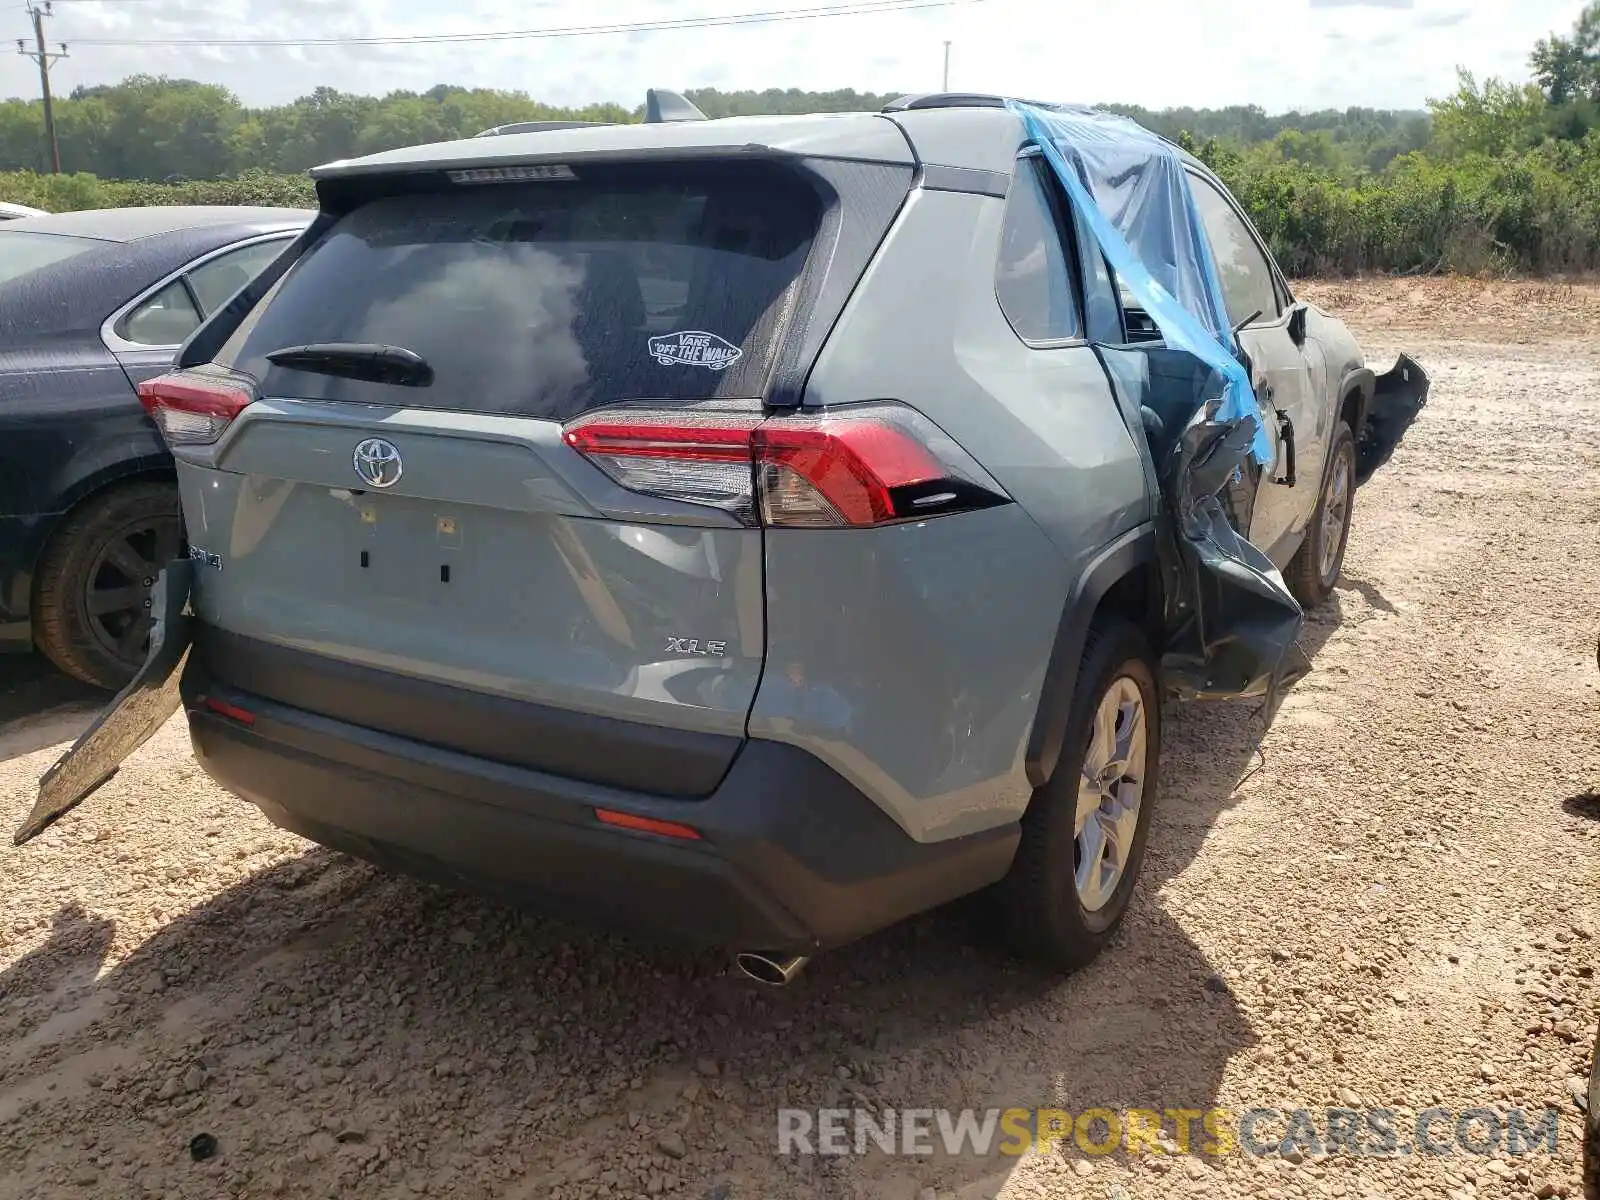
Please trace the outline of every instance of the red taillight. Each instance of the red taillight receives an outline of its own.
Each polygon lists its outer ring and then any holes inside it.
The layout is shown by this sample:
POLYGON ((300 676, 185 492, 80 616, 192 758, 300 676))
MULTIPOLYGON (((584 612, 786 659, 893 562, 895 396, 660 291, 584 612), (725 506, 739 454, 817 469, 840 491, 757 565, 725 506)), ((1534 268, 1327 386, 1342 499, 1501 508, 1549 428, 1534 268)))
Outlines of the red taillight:
POLYGON ((688 825, 617 811, 596 808, 595 813, 599 821, 610 826, 685 840, 701 840, 701 834, 688 825))
POLYGON ((825 418, 775 421, 758 428, 753 435, 754 454, 760 471, 763 517, 771 524, 866 526, 896 520, 906 515, 896 505, 896 490, 947 478, 952 471, 908 432, 880 419, 825 418))
POLYGON ((845 411, 811 416, 749 417, 700 414, 602 412, 576 423, 565 432, 565 440, 625 488, 649 495, 718 507, 747 522, 790 527, 864 527, 1001 503, 1007 498, 974 461, 930 421, 902 405, 878 404, 845 411))
POLYGON ((212 377, 196 373, 176 372, 157 377, 139 384, 137 390, 140 402, 151 416, 170 445, 214 444, 238 414, 256 398, 249 381, 212 377))

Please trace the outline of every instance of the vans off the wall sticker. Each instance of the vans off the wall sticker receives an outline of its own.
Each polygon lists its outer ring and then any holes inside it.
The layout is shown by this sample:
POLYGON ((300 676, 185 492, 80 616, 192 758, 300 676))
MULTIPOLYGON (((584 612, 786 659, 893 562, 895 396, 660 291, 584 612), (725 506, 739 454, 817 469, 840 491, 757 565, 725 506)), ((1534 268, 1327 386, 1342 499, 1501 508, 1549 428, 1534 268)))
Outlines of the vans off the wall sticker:
POLYGON ((700 366, 715 371, 721 371, 734 364, 743 354, 742 349, 716 334, 703 331, 684 331, 651 337, 648 342, 649 353, 663 366, 677 365, 700 366))

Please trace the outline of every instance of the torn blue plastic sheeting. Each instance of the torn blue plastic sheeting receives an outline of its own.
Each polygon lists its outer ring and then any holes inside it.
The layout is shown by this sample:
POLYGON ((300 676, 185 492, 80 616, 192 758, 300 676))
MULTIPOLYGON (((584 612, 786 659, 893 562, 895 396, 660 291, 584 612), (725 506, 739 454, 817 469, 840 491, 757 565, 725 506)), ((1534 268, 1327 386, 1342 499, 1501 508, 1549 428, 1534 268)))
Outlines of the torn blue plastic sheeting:
POLYGON ((1049 109, 1010 100, 1009 107, 1021 117, 1029 140, 1037 146, 1066 190, 1123 285, 1155 323, 1169 348, 1192 354, 1221 376, 1223 387, 1215 419, 1227 423, 1250 417, 1256 424, 1250 454, 1263 467, 1273 461, 1276 452, 1245 367, 1233 351, 1236 340, 1228 319, 1219 276, 1191 194, 1184 165, 1172 146, 1131 120, 1086 109, 1049 109))

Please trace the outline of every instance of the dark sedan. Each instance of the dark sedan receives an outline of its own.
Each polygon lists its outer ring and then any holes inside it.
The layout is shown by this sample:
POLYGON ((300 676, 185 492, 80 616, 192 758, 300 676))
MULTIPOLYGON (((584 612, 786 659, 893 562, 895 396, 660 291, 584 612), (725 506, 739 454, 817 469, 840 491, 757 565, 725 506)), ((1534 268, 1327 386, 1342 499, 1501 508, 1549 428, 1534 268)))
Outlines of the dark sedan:
POLYGON ((158 207, 81 212, 10 220, 0 226, 0 650, 38 647, 66 673, 110 690, 126 684, 142 661, 148 640, 150 589, 159 566, 181 552, 183 536, 173 465, 160 436, 136 399, 136 384, 165 370, 188 335, 278 255, 309 223, 312 213, 294 209, 227 207, 158 207))

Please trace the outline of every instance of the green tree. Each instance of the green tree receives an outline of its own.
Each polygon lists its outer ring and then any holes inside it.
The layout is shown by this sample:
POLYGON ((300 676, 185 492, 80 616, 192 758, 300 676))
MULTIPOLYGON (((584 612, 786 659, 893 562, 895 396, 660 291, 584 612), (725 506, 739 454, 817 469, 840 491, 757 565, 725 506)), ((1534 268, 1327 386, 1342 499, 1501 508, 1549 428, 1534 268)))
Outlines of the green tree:
POLYGON ((1448 157, 1474 153, 1497 154, 1526 147, 1539 139, 1547 105, 1543 92, 1532 84, 1516 85, 1492 78, 1479 85, 1471 72, 1459 69, 1457 91, 1450 96, 1430 103, 1433 119, 1433 137, 1439 152, 1448 157))
POLYGON ((1600 0, 1590 0, 1579 17, 1570 36, 1564 37, 1553 33, 1537 43, 1530 59, 1535 78, 1551 104, 1560 105, 1576 99, 1600 100, 1600 0))

